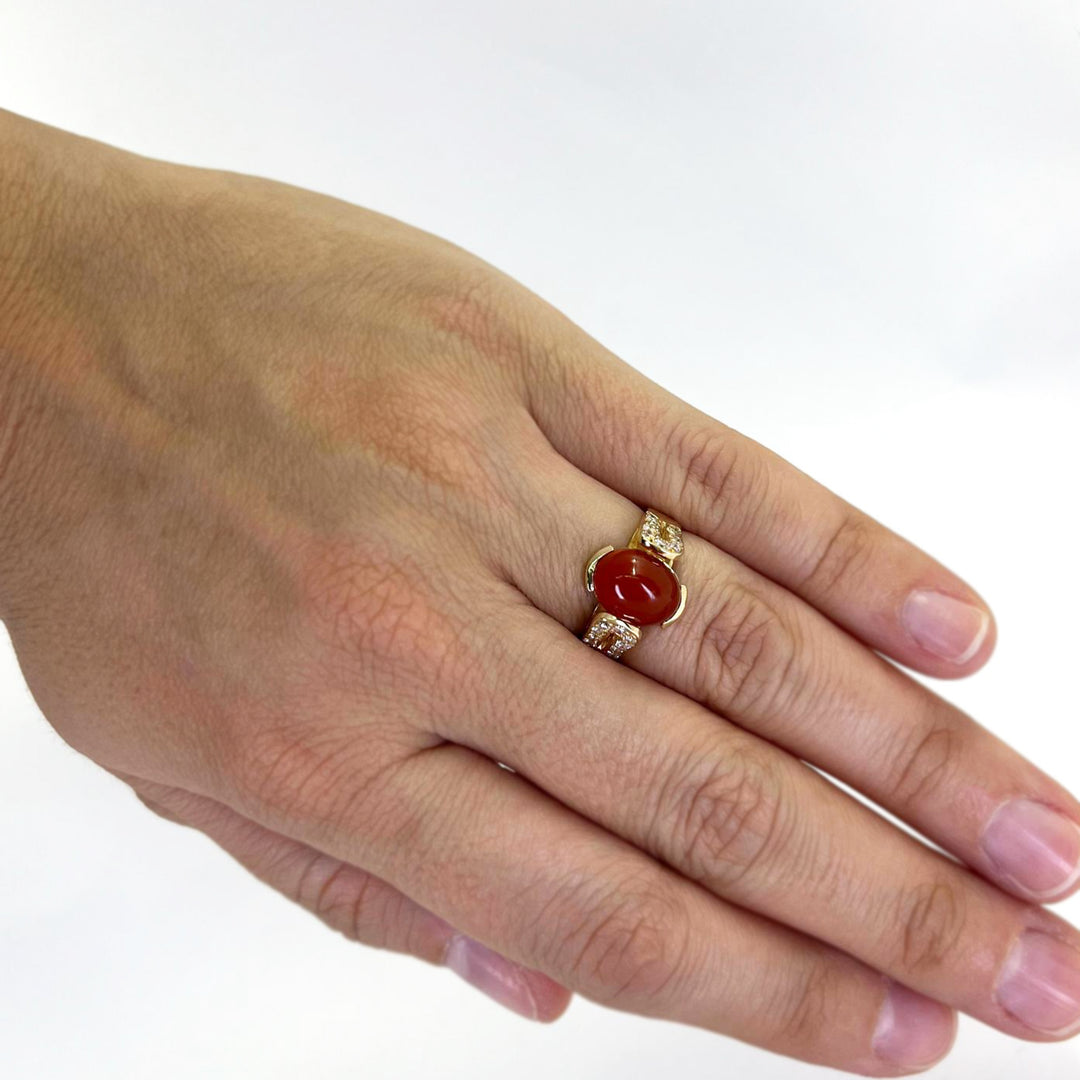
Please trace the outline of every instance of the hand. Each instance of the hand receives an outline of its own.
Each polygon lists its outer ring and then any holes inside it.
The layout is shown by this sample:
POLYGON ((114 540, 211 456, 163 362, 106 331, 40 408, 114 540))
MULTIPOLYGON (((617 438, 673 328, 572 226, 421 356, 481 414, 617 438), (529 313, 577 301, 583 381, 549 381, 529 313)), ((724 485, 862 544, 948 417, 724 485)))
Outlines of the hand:
POLYGON ((993 649, 994 626, 982 599, 949 571, 758 444, 659 389, 515 282, 451 244, 356 206, 267 180, 144 159, 2 114, 0 333, 5 407, 0 422, 0 606, 25 676, 44 714, 71 745, 123 778, 160 813, 202 829, 262 878, 359 940, 446 962, 521 1013, 553 1020, 574 990, 611 1006, 707 1027, 795 1057, 880 1076, 933 1062, 952 1042, 955 1008, 1022 1039, 1062 1038, 1080 1022, 1080 934, 1039 905, 1073 889, 1080 846, 1078 802, 986 730, 874 652, 936 677, 975 671, 993 649), (580 583, 583 560, 601 544, 624 542, 647 504, 668 513, 688 531, 679 573, 691 592, 685 615, 615 663, 577 640, 593 604, 580 583), (841 791, 803 761, 853 786, 967 865, 936 853, 841 791))

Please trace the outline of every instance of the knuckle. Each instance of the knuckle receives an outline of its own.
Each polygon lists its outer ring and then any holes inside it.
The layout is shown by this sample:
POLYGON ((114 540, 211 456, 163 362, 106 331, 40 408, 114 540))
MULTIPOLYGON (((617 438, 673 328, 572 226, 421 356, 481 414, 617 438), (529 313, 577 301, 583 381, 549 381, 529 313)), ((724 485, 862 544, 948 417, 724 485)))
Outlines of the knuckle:
POLYGON ((823 547, 813 555, 799 582, 799 589, 809 589, 815 592, 827 593, 858 580, 869 560, 874 548, 875 530, 871 521, 863 515, 853 511, 847 513, 829 536, 823 547))
POLYGON ((359 544, 349 538, 336 542, 327 541, 305 560, 300 576, 303 609, 323 640, 339 651, 373 655, 384 660, 399 653, 431 627, 430 613, 421 602, 419 591, 398 563, 374 548, 365 552, 359 544))
POLYGON ((370 464, 382 473, 383 486, 392 482, 398 499, 438 500, 445 505, 457 495, 482 508, 489 499, 510 506, 512 477, 505 473, 498 449, 507 429, 501 422, 513 397, 513 369, 521 368, 520 355, 535 337, 524 324, 493 271, 439 271, 436 280, 411 281, 406 309, 393 303, 393 315, 380 318, 377 327, 364 329, 372 356, 360 364, 335 353, 312 363, 305 379, 291 393, 290 402, 311 430, 336 451, 345 447, 366 451, 370 464), (405 352, 409 363, 399 362, 405 352))
POLYGON ((760 872, 775 852, 786 830, 780 779, 775 769, 753 755, 743 750, 727 753, 721 761, 711 761, 701 776, 683 782, 676 804, 674 849, 682 871, 692 879, 720 888, 730 888, 751 871, 760 872))
POLYGON ((379 943, 375 932, 379 923, 378 915, 374 910, 374 878, 365 873, 320 852, 309 855, 302 869, 294 894, 295 900, 329 926, 352 941, 375 945, 379 943))
POLYGON ((699 638, 694 667, 694 684, 702 696, 736 713, 759 712, 783 706, 782 697, 789 698, 794 690, 791 680, 798 654, 797 640, 792 627, 788 626, 777 612, 742 585, 730 580, 717 590, 717 607, 707 618, 699 638))
POLYGON ((558 969, 567 971, 575 984, 589 997, 608 1004, 643 1005, 663 998, 682 975, 688 944, 686 914, 675 900, 639 886, 631 886, 588 906, 585 917, 575 919, 568 931, 560 935, 558 969))
POLYGON ((527 337, 511 315, 516 309, 500 277, 481 265, 471 266, 447 278, 430 296, 421 301, 423 313, 434 328, 467 348, 471 354, 479 356, 500 367, 516 365, 522 362, 528 350, 527 337))
MULTIPOLYGON (((344 653, 350 667, 372 691, 406 673, 415 681, 418 657, 424 657, 420 670, 433 680, 448 668, 451 679, 462 673, 466 656, 461 619, 449 618, 445 612, 452 607, 465 613, 472 610, 462 597, 449 594, 457 582, 455 575, 442 575, 437 585, 422 558, 413 557, 402 551, 382 551, 378 540, 365 551, 364 546, 353 538, 321 541, 316 550, 305 555, 299 573, 302 615, 318 647, 327 650, 336 676, 344 653)), ((385 688, 396 697, 402 688, 396 683, 385 688)))
POLYGON ((944 722, 935 722, 924 728, 904 729, 900 737, 901 744, 891 758, 895 762, 894 775, 890 783, 893 804, 900 809, 916 805, 922 805, 948 784, 955 770, 960 751, 960 741, 958 733, 953 726, 944 722))
POLYGON ((807 967, 785 984, 785 992, 777 1007, 778 1024, 785 1043, 796 1046, 820 1044, 831 1027, 832 1007, 839 989, 840 974, 835 967, 827 962, 812 960, 807 967))
POLYGON ((732 515, 738 513, 738 524, 752 525, 763 503, 762 475, 754 455, 740 454, 738 437, 719 424, 684 423, 676 423, 671 430, 670 445, 664 459, 676 462, 682 476, 682 485, 676 505, 689 505, 695 507, 701 519, 715 525, 732 526, 732 515))
POLYGON ((920 974, 937 971, 944 967, 956 956, 963 936, 966 920, 963 902, 957 888, 948 882, 938 881, 922 884, 904 892, 900 897, 898 919, 902 930, 901 945, 901 960, 906 970, 920 974))
POLYGON ((302 558, 299 576, 301 638, 307 649, 304 673, 296 696, 295 709, 310 709, 311 687, 345 687, 351 695, 360 694, 386 726, 405 726, 430 732, 458 714, 462 701, 484 693, 490 669, 486 655, 491 647, 489 581, 462 559, 448 572, 445 552, 426 552, 416 542, 384 551, 393 541, 373 536, 367 553, 355 539, 321 539, 302 558))

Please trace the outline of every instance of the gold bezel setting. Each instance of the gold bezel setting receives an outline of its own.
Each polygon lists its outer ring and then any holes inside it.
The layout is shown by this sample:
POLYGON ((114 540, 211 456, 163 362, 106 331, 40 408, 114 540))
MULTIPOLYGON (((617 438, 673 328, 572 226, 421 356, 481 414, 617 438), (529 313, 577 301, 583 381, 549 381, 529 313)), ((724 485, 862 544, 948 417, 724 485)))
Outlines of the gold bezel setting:
POLYGON ((615 549, 613 545, 608 545, 599 549, 591 556, 586 565, 585 570, 585 582, 587 591, 593 594, 594 590, 593 579, 596 565, 602 557, 615 549))
MULTIPOLYGON (((664 564, 679 584, 679 602, 674 612, 659 625, 668 627, 682 616, 687 602, 687 590, 685 584, 679 582, 673 566, 674 560, 684 553, 684 543, 680 525, 651 508, 647 508, 626 547, 643 550, 664 564)), ((598 603, 595 607, 582 640, 614 659, 618 659, 637 644, 641 637, 642 628, 629 620, 606 610, 598 603)), ((594 577, 597 564, 606 555, 615 550, 614 545, 606 545, 593 553, 585 563, 584 576, 586 591, 595 595, 594 577)))

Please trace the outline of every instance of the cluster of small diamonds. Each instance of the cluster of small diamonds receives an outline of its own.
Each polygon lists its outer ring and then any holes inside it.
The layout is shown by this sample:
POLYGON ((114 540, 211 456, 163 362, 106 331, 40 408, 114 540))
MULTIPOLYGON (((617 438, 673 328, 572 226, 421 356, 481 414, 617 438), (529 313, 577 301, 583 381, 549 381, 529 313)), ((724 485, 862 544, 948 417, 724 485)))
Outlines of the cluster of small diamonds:
POLYGON ((641 544, 668 558, 673 558, 683 553, 682 529, 675 523, 662 520, 655 512, 648 510, 645 515, 641 530, 641 544))
POLYGON ((584 642, 615 659, 620 657, 637 643, 640 633, 611 613, 603 612, 595 617, 583 638, 584 642))

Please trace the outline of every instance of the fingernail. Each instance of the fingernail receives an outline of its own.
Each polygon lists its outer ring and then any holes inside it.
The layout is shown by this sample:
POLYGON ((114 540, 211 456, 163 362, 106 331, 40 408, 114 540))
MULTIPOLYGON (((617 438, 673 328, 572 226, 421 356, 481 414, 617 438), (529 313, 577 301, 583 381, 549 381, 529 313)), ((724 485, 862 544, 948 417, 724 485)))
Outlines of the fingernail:
POLYGON ((1030 799, 1018 798, 1002 804, 995 812, 984 829, 980 842, 984 852, 1003 877, 1036 899, 1052 896, 1069 888, 1080 876, 1080 826, 1050 807, 1030 799))
POLYGON ((924 648, 942 658, 958 664, 965 663, 973 657, 985 640, 990 624, 989 614, 981 608, 943 593, 927 589, 911 591, 904 603, 901 616, 904 625, 913 638, 924 648))
POLYGON ((874 1053, 881 1059, 893 1065, 908 1068, 924 1067, 934 1063, 947 1053, 953 1042, 956 1031, 956 1016, 950 1008, 887 978, 888 992, 881 1008, 872 1043, 874 1053))
POLYGON ((529 1019, 538 1019, 537 1006, 523 969, 477 941, 462 934, 456 934, 451 940, 444 958, 445 965, 470 984, 500 1004, 529 1019))
POLYGON ((1041 931, 1027 930, 1019 936, 1003 966, 997 989, 997 1001, 1008 1013, 1030 1027, 1047 1034, 1063 1035, 1080 1022, 1080 951, 1041 931))

